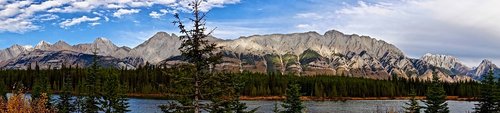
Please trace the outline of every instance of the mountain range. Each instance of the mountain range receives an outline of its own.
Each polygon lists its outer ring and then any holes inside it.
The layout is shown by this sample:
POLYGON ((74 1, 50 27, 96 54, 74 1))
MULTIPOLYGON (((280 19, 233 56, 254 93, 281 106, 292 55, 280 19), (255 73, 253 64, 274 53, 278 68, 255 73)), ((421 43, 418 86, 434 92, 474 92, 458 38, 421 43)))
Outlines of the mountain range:
MULTIPOLYGON (((256 35, 229 40, 224 40, 209 36, 208 40, 223 47, 223 62, 215 67, 218 71, 239 72, 246 71, 264 73, 272 72, 285 74, 289 73, 301 76, 330 75, 361 77, 376 79, 387 79, 393 76, 406 78, 431 79, 433 71, 437 73, 442 80, 450 82, 465 80, 480 80, 485 73, 490 69, 500 72, 499 68, 489 60, 484 60, 476 67, 472 68, 468 67, 452 56, 433 54, 426 54, 419 58, 409 58, 397 47, 382 40, 378 40, 368 36, 348 35, 335 30, 330 30, 323 34, 312 32, 285 34, 256 35)), ((123 47, 118 47, 109 40, 104 38, 98 38, 92 43, 70 45, 63 41, 59 41, 53 44, 42 41, 34 47, 15 45, 0 51, 0 69, 28 69, 38 65, 42 68, 58 68, 62 66, 85 67, 91 64, 94 48, 98 48, 96 51, 100 58, 100 65, 107 67, 134 69, 145 64, 164 65, 169 66, 181 62, 179 59, 181 42, 177 35, 159 32, 135 48, 123 47)))

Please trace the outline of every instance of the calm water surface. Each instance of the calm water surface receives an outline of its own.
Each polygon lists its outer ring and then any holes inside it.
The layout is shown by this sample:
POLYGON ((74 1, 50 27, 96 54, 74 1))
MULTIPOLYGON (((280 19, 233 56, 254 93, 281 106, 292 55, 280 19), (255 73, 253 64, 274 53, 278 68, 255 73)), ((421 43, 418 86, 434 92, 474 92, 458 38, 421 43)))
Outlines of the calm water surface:
MULTIPOLYGON (((379 111, 391 111, 404 112, 402 107, 407 100, 351 100, 343 102, 339 101, 305 101, 306 111, 309 113, 371 113, 379 111)), ((168 103, 168 100, 139 99, 129 99, 130 110, 134 113, 161 113, 161 110, 156 106, 168 103)), ((451 113, 467 113, 473 111, 474 105, 478 102, 462 101, 448 101, 449 106, 451 113)), ((242 101, 246 103, 249 108, 253 108, 260 107, 258 110, 259 113, 270 113, 274 107, 275 101, 242 101)), ((424 103, 419 103, 422 105, 424 103)))

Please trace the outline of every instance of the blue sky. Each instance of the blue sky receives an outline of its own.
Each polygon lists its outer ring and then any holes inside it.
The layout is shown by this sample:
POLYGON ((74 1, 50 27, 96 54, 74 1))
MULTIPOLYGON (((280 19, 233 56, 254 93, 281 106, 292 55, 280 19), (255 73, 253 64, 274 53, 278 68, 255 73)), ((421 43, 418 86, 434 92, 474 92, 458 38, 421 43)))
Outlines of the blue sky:
MULTIPOLYGON (((500 52, 497 52, 500 47, 500 22, 500 10, 497 6, 500 2, 496 0, 486 0, 479 2, 472 0, 338 0, 205 0, 204 9, 210 10, 207 24, 209 28, 218 27, 214 35, 220 38, 229 39, 258 34, 287 33, 315 31, 321 34, 328 30, 334 29, 349 34, 357 34, 370 36, 394 44, 411 57, 418 58, 426 53, 453 55, 470 66, 476 65, 483 59, 489 59, 500 64, 500 52)), ((186 16, 186 0, 140 0, 136 1, 128 0, 86 0, 77 2, 73 0, 30 0, 26 1, 0 0, 0 49, 6 48, 14 44, 25 45, 35 45, 42 40, 54 43, 62 39, 70 44, 89 43, 99 37, 106 37, 119 46, 134 47, 146 40, 157 32, 162 31, 173 33, 177 33, 178 29, 170 22, 174 19, 172 14, 177 12, 186 16)))

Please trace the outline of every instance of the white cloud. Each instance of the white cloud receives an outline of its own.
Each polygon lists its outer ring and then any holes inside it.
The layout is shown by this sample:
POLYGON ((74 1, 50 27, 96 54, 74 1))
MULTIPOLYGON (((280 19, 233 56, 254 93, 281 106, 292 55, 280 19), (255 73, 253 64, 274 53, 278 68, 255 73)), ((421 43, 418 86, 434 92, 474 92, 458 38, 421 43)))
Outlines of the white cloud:
POLYGON ((298 13, 300 14, 296 14, 295 18, 308 19, 312 19, 316 20, 325 18, 324 16, 316 13, 298 13))
POLYGON ((172 14, 179 13, 175 10, 170 10, 170 11, 165 9, 161 9, 161 10, 158 11, 160 12, 154 11, 153 11, 148 15, 152 18, 159 19, 160 17, 165 15, 168 14, 172 14))
POLYGON ((26 19, 19 17, 15 17, 17 18, 11 18, 1 19, 0 24, 0 32, 8 32, 23 33, 28 31, 35 30, 39 28, 39 26, 33 25, 34 24, 30 21, 26 19))
POLYGON ((302 29, 310 29, 312 26, 308 24, 300 24, 296 26, 297 28, 302 29))
MULTIPOLYGON (((224 4, 235 4, 240 2, 240 0, 203 0, 203 1, 200 5, 200 11, 206 12, 212 8, 217 7, 223 7, 224 4)), ((184 10, 184 11, 192 8, 188 5, 194 1, 195 0, 180 0, 177 5, 182 6, 177 8, 180 8, 177 10, 184 10)))
POLYGON ((164 15, 162 14, 161 14, 155 11, 152 11, 149 15, 152 17, 150 18, 154 18, 158 19, 162 16, 164 15))
POLYGON ((100 20, 100 17, 88 18, 87 16, 83 16, 79 18, 75 18, 64 21, 59 24, 61 28, 65 28, 75 25, 77 25, 84 22, 94 22, 100 20))
POLYGON ((113 15, 115 17, 121 18, 122 15, 126 15, 130 14, 139 13, 140 11, 140 9, 121 9, 117 10, 114 14, 113 12, 113 15))
POLYGON ((45 14, 35 17, 35 20, 46 21, 54 20, 59 18, 59 16, 51 14, 45 14))
POLYGON ((100 25, 102 23, 96 22, 92 22, 94 23, 89 23, 89 25, 93 26, 100 25))
MULTIPOLYGON (((120 9, 111 16, 120 17, 126 14, 138 13, 139 12, 138 8, 145 7, 150 7, 154 5, 163 5, 175 11, 180 10, 185 11, 185 9, 189 9, 188 2, 193 0, 55 0, 35 2, 31 0, 23 1, 11 0, 13 1, 5 0, 0 0, 0 32, 12 32, 21 33, 29 31, 36 30, 41 27, 33 23, 33 21, 48 21, 53 20, 57 13, 73 13, 77 12, 82 13, 90 13, 101 10, 105 10, 120 9), (47 14, 47 13, 55 15, 50 18, 36 18, 41 14, 47 14), (130 9, 132 10, 125 10, 130 9)), ((238 3, 240 0, 204 0, 202 9, 207 10, 216 7, 223 7, 224 4, 231 4, 238 3)), ((109 21, 109 18, 100 14, 99 17, 109 21)), ((68 19, 63 21, 69 21, 68 19)))

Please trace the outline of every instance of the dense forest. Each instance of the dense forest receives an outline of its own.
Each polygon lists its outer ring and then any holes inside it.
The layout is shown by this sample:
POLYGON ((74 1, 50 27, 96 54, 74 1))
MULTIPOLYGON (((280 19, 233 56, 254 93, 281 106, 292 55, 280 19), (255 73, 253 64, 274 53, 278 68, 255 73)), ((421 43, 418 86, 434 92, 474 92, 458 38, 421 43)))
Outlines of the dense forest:
MULTIPOLYGON (((301 87, 301 92, 304 96, 325 97, 390 97, 409 96, 412 89, 414 89, 417 96, 423 96, 427 90, 427 86, 432 82, 412 79, 390 78, 387 80, 379 80, 338 76, 302 76, 284 75, 271 73, 267 74, 253 73, 245 72, 243 73, 219 73, 229 76, 235 76, 245 82, 241 92, 243 96, 281 96, 285 94, 286 88, 289 82, 296 81, 301 87)), ((103 75, 115 74, 119 76, 119 82, 125 86, 125 91, 130 94, 163 94, 169 92, 165 92, 173 82, 171 77, 166 74, 188 74, 180 70, 163 68, 149 65, 134 70, 116 69, 101 69, 98 74, 103 75)), ((38 68, 23 70, 0 70, 0 84, 6 84, 3 86, 12 86, 18 82, 22 83, 30 90, 37 79, 48 78, 51 90, 56 93, 62 90, 64 84, 63 81, 65 76, 72 78, 72 86, 74 91, 78 91, 82 87, 89 73, 88 69, 73 67, 66 67, 64 66, 60 69, 55 69, 43 70, 38 68)), ((456 83, 442 83, 448 96, 473 97, 479 95, 479 88, 480 84, 474 81, 465 81, 456 83)), ((6 88, 12 91, 11 87, 6 88)))

